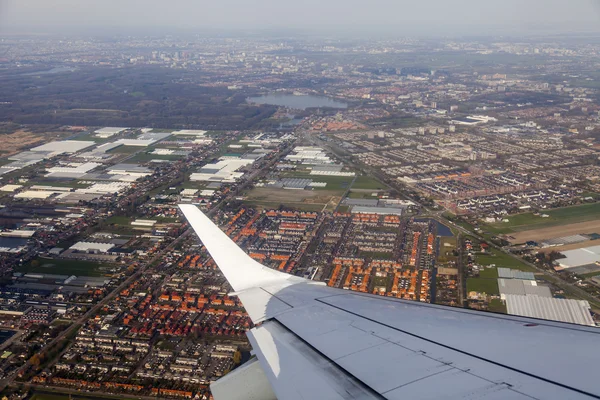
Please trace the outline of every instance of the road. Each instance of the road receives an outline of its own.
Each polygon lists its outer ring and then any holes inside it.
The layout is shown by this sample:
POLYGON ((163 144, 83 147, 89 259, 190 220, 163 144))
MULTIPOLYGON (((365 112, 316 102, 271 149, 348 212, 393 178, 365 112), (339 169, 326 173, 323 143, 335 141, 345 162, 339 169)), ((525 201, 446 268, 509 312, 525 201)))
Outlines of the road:
POLYGON ((555 273, 539 267, 534 264, 527 261, 500 246, 499 246, 477 233, 471 231, 445 218, 442 214, 442 212, 436 212, 432 217, 444 221, 439 221, 450 226, 466 235, 474 237, 481 241, 484 241, 494 248, 510 256, 516 260, 527 265, 539 273, 543 274, 545 279, 566 292, 576 295, 576 296, 588 301, 594 308, 600 309, 600 300, 577 286, 568 282, 564 281, 561 277, 556 275, 555 273))
MULTIPOLYGON (((520 262, 524 263, 544 275, 545 279, 566 292, 573 294, 588 301, 595 308, 600 310, 600 300, 579 287, 566 281, 552 272, 539 267, 522 259, 522 258, 497 245, 475 232, 466 229, 449 220, 443 215, 444 210, 434 210, 419 203, 421 207, 421 216, 433 218, 444 224, 449 225, 466 235, 472 236, 491 245, 494 248, 507 254, 520 262)), ((388 184, 378 171, 362 166, 356 165, 351 158, 340 153, 339 149, 320 139, 313 134, 307 133, 302 136, 306 138, 315 145, 325 148, 339 158, 346 164, 378 179, 389 188, 394 190, 401 194, 403 193, 403 188, 388 184)), ((466 290, 461 290, 461 302, 465 300, 466 290)), ((459 270, 459 284, 461 272, 464 280, 464 271, 459 270)), ((403 195, 403 197, 417 203, 415 200, 407 196, 403 195)), ((462 288, 466 288, 465 282, 462 282, 462 288)))
MULTIPOLYGON (((75 321, 59 335, 44 346, 44 351, 51 349, 75 331, 79 329, 88 319, 94 316, 118 294, 125 289, 133 282, 138 279, 150 268, 160 261, 167 253, 175 248, 188 236, 194 231, 190 227, 165 248, 158 253, 105 297, 97 303, 84 314, 75 321)), ((239 195, 244 189, 254 182, 255 179, 269 171, 279 160, 290 152, 292 146, 288 146, 283 149, 267 163, 259 169, 251 172, 245 179, 243 183, 239 185, 207 212, 207 216, 213 216, 223 205, 239 195)), ((0 392, 8 385, 14 384, 18 371, 28 369, 31 365, 29 359, 22 367, 16 370, 11 374, 0 381, 0 392)), ((60 354, 54 357, 56 358, 47 361, 47 365, 51 365, 60 354)))

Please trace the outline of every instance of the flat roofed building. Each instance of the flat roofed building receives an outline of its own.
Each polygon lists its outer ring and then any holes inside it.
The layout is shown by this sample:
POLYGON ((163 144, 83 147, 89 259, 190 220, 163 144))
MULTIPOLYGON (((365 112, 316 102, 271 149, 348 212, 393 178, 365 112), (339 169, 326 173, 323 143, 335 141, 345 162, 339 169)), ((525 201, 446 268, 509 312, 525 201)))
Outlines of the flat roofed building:
POLYGON ((177 130, 179 131, 174 131, 173 130, 172 135, 178 135, 197 136, 203 136, 208 132, 204 130, 177 130))
POLYGON ((123 145, 130 146, 136 146, 145 147, 160 141, 166 138, 172 134, 170 133, 148 132, 144 133, 133 139, 121 139, 114 143, 119 143, 123 145))
POLYGON ((501 298, 504 299, 508 295, 533 295, 543 297, 552 297, 550 289, 545 286, 538 286, 536 281, 532 280, 510 279, 499 278, 498 283, 501 298))
POLYGON ((153 226, 158 222, 155 220, 137 219, 131 222, 131 225, 136 226, 147 227, 151 227, 153 226))
POLYGON ((506 296, 507 314, 544 319, 591 326, 596 326, 590 313, 590 306, 588 302, 584 300, 562 299, 544 297, 510 294, 506 296))
POLYGON ((33 236, 36 231, 34 230, 10 230, 8 231, 0 232, 0 236, 3 237, 26 238, 34 237, 33 236))
POLYGON ((366 206, 353 206, 351 212, 352 213, 374 214, 387 215, 402 215, 403 211, 402 209, 398 208, 373 207, 366 206))
POLYGON ((101 138, 107 138, 113 136, 122 132, 128 129, 129 128, 115 127, 105 127, 95 131, 96 136, 100 137, 101 138))
POLYGON ((62 165, 49 168, 46 170, 48 173, 47 177, 59 177, 78 178, 84 176, 88 172, 102 165, 102 164, 91 162, 86 163, 71 163, 66 165, 62 165))
POLYGON ((231 183, 241 178, 245 174, 242 172, 236 172, 243 167, 252 164, 254 160, 248 160, 236 158, 222 158, 217 162, 212 164, 208 164, 201 169, 200 172, 191 174, 190 179, 192 181, 213 181, 231 183))
POLYGON ((14 195, 14 198, 19 199, 46 199, 50 197, 56 193, 57 192, 51 191, 42 191, 28 190, 14 195))
POLYGON ((57 154, 71 154, 85 149, 91 147, 95 146, 95 142, 89 141, 83 141, 67 140, 65 141, 56 141, 52 142, 30 149, 30 151, 35 152, 51 152, 57 154))
POLYGON ((600 245, 573 250, 563 251, 562 253, 565 257, 556 261, 559 265, 558 269, 566 269, 578 267, 587 265, 591 264, 595 264, 600 262, 600 245))
POLYGON ((535 280, 535 275, 531 272, 526 272, 514 269, 505 268, 499 267, 497 269, 499 278, 512 279, 535 280))
POLYGON ((22 188, 24 186, 20 185, 8 184, 1 187, 0 186, 0 191, 5 192, 13 192, 17 190, 22 188))
POLYGON ((71 246, 69 250, 73 250, 87 252, 94 252, 105 253, 110 251, 114 247, 114 244, 108 243, 102 243, 90 242, 80 241, 71 246))

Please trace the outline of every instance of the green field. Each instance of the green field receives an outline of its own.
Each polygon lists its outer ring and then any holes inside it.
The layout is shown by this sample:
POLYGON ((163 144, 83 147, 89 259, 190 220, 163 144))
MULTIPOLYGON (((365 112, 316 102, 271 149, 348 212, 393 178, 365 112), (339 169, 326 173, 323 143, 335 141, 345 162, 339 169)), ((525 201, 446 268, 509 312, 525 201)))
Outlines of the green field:
POLYGON ((378 196, 374 196, 371 194, 375 192, 367 192, 359 191, 361 192, 352 191, 352 190, 348 193, 347 197, 353 199, 378 199, 378 196))
POLYGON ((550 216, 543 218, 532 213, 526 213, 513 215, 506 218, 510 222, 504 222, 482 225, 482 229, 499 234, 506 234, 514 232, 549 227, 569 223, 574 223, 597 219, 600 214, 600 203, 595 203, 583 205, 567 207, 541 212, 550 216))
POLYGON ((128 400, 132 400, 136 398, 132 397, 126 397, 122 395, 114 394, 91 394, 73 395, 57 393, 35 392, 30 398, 30 400, 67 400, 71 399, 76 400, 100 400, 111 399, 128 400))
POLYGON ((498 283, 497 279, 477 278, 467 278, 467 292, 476 291, 476 292, 485 293, 489 295, 499 295, 498 283))
POLYGON ((352 177, 325 176, 311 175, 303 173, 299 173, 290 173, 282 174, 282 177, 289 177, 305 179, 310 179, 314 182, 323 182, 327 183, 326 188, 315 188, 315 190, 342 191, 341 192, 346 191, 350 186, 354 178, 352 177))
POLYGON ((484 265, 488 265, 495 264, 496 267, 503 267, 521 270, 522 271, 529 271, 533 272, 536 270, 519 259, 515 258, 510 255, 503 252, 499 250, 492 248, 488 254, 476 254, 475 261, 479 264, 484 265))
POLYGON ((486 268, 480 271, 480 273, 479 277, 482 278, 493 279, 498 278, 498 272, 496 267, 492 268, 486 268))
POLYGON ((489 304, 488 309, 490 311, 495 312, 502 313, 506 314, 507 312, 506 306, 503 304, 502 300, 498 299, 492 299, 489 304))
POLYGON ((315 212, 321 212, 325 206, 325 204, 304 203, 300 202, 284 202, 274 201, 272 202, 259 200, 255 201, 249 201, 245 200, 244 204, 248 206, 264 208, 265 209, 276 209, 281 206, 287 209, 291 209, 300 211, 315 212))
POLYGON ((111 224, 126 226, 130 226, 132 218, 123 216, 112 216, 105 220, 106 223, 111 224))
POLYGON ((358 176, 352 186, 352 189, 380 190, 385 190, 386 186, 374 178, 367 176, 358 176))
POLYGON ((107 268, 109 265, 88 261, 60 259, 51 259, 38 257, 30 262, 22 266, 15 268, 16 272, 29 273, 40 273, 64 275, 89 276, 103 276, 104 274, 103 269, 107 268))
POLYGON ((184 158, 184 156, 178 155, 161 155, 153 154, 145 152, 141 152, 126 161, 134 163, 135 162, 147 162, 153 160, 160 160, 173 161, 178 160, 184 158))
POLYGON ((386 277, 379 277, 375 276, 373 279, 373 286, 387 286, 388 282, 388 278, 386 277))

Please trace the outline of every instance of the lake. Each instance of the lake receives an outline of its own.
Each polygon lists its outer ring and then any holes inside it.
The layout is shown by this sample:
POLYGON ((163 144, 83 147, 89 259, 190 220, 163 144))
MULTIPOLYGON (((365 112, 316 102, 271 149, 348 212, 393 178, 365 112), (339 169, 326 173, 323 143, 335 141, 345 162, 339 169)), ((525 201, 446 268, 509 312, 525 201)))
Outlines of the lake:
POLYGON ((248 98, 247 101, 251 103, 276 105, 296 109, 302 109, 324 107, 344 109, 348 107, 347 103, 339 101, 326 97, 311 95, 274 94, 270 94, 262 96, 248 98))

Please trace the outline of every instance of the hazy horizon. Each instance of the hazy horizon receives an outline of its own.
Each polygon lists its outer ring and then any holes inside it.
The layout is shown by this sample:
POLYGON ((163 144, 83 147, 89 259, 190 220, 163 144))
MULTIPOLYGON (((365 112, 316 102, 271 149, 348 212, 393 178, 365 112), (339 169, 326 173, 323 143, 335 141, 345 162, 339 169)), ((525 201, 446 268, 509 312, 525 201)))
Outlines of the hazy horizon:
POLYGON ((554 0, 508 0, 490 3, 471 0, 425 0, 421 1, 389 0, 305 0, 301 3, 282 0, 259 0, 252 2, 241 0, 224 0, 218 3, 199 0, 173 0, 169 2, 153 0, 136 0, 91 2, 79 0, 0 0, 0 34, 31 33, 81 33, 110 34, 114 33, 143 34, 177 32, 229 32, 238 30, 348 33, 367 32, 391 34, 474 35, 501 34, 501 35, 600 32, 600 2, 592 0, 573 0, 569 2, 554 0))

